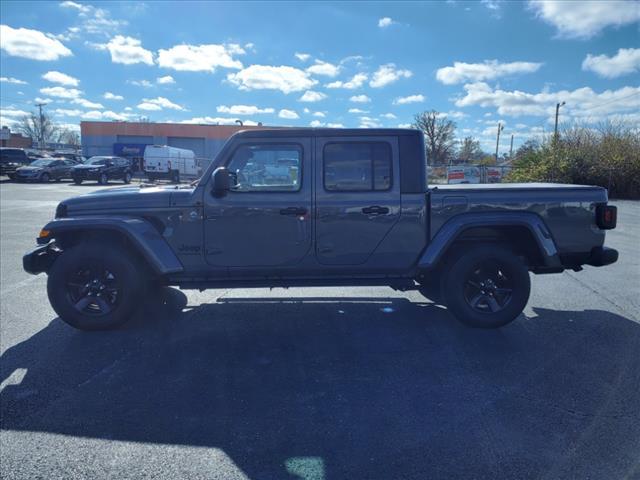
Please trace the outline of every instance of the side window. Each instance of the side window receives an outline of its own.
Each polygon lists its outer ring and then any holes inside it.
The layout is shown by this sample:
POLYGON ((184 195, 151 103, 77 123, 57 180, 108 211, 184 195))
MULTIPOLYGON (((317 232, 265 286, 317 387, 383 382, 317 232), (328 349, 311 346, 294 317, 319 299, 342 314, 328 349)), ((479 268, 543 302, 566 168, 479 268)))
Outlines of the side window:
POLYGON ((390 145, 385 142, 338 142, 325 144, 323 155, 323 168, 324 188, 329 191, 379 191, 390 190, 392 183, 392 157, 390 145))
POLYGON ((236 184, 232 190, 238 192, 295 192, 300 190, 301 182, 302 157, 303 153, 302 146, 297 144, 246 144, 237 148, 227 166, 228 170, 235 176, 236 184))

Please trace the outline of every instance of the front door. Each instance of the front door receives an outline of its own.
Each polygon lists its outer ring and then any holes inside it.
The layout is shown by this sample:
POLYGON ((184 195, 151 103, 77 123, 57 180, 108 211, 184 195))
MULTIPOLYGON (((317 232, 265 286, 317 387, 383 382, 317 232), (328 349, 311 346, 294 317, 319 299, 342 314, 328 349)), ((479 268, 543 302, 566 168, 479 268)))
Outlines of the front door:
POLYGON ((310 250, 312 241, 311 224, 312 199, 311 140, 306 137, 264 139, 254 138, 241 139, 230 150, 224 164, 236 179, 236 185, 223 197, 217 198, 212 195, 209 188, 205 193, 205 253, 208 264, 216 266, 254 268, 260 273, 262 267, 291 266, 301 261, 310 250))
POLYGON ((316 256, 319 263, 327 265, 361 265, 370 260, 375 264, 374 251, 400 217, 400 200, 398 146, 396 137, 373 136, 369 137, 356 137, 316 138, 316 207, 317 211, 316 234, 316 256))

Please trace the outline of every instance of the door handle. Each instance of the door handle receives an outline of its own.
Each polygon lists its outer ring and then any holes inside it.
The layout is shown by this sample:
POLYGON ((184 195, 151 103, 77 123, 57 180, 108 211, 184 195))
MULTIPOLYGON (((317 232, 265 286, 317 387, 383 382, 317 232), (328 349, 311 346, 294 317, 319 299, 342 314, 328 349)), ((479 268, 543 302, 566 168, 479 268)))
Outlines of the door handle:
POLYGON ((389 214, 389 208, 387 207, 375 206, 368 206, 370 207, 365 207, 361 209, 364 214, 373 215, 389 214))
POLYGON ((307 209, 303 207, 286 207, 288 208, 281 209, 280 212, 281 215, 289 215, 302 216, 307 214, 307 209))

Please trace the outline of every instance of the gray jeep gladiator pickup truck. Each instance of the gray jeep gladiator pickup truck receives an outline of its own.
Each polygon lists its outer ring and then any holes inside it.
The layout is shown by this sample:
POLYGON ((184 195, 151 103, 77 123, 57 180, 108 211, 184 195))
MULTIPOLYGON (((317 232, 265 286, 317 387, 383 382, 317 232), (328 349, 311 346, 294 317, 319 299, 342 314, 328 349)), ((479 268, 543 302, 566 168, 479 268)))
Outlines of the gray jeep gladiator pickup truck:
POLYGON ((162 284, 194 289, 219 288, 325 286, 388 286, 398 290, 420 290, 425 296, 448 307, 456 318, 472 327, 498 327, 513 321, 523 310, 530 294, 530 274, 558 273, 566 269, 580 270, 582 265, 603 266, 617 261, 618 251, 604 247, 605 231, 616 226, 616 208, 608 205, 607 191, 601 187, 548 184, 507 184, 427 186, 423 136, 419 131, 406 129, 295 129, 244 130, 231 137, 202 177, 189 186, 132 186, 98 191, 65 200, 57 206, 55 219, 44 226, 36 240, 41 246, 23 257, 23 267, 29 274, 48 273, 47 293, 54 309, 64 321, 79 329, 94 330, 116 327, 128 319, 152 288, 162 284))

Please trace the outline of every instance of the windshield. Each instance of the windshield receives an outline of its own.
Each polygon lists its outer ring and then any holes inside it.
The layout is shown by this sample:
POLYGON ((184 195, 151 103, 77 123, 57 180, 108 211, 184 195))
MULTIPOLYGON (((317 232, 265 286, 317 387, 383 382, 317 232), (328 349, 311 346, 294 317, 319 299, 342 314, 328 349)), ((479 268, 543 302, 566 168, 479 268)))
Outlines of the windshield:
POLYGON ((104 157, 92 157, 85 161, 85 164, 90 165, 105 165, 108 159, 104 157))
POLYGON ((29 165, 32 166, 47 166, 56 160, 48 159, 40 159, 35 161, 34 161, 29 165))

